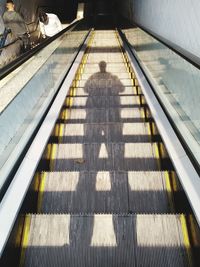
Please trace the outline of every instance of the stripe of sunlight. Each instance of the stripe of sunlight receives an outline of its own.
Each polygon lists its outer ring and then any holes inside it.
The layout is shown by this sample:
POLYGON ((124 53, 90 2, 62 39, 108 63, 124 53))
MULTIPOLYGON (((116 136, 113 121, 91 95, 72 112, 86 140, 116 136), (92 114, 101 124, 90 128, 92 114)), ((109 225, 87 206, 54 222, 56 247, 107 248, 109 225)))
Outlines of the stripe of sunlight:
POLYGON ((92 235, 91 244, 89 244, 93 247, 106 247, 104 246, 111 247, 116 247, 117 245, 116 237, 114 227, 113 220, 113 216, 111 215, 104 215, 106 216, 99 215, 95 215, 94 218, 93 234, 92 235))
POLYGON ((32 236, 33 237, 29 239, 29 247, 33 246, 34 247, 62 247, 65 245, 69 245, 70 243, 69 233, 70 229, 70 215, 38 215, 32 217, 30 228, 30 236, 32 236), (31 234, 32 230, 33 231, 39 234, 31 234), (52 238, 52 237, 56 237, 57 238, 52 238))
POLYGON ((108 158, 108 153, 105 143, 102 143, 100 147, 99 156, 99 158, 108 158))
POLYGON ((45 192, 74 192, 77 190, 77 186, 79 182, 80 176, 79 178, 80 174, 79 172, 51 172, 53 173, 48 173, 48 179, 46 179, 45 190, 45 192))
POLYGON ((110 173, 108 172, 98 172, 96 176, 96 191, 109 191, 111 190, 111 186, 110 173))
POLYGON ((151 171, 153 172, 148 171, 140 172, 130 172, 132 171, 128 172, 128 181, 131 191, 158 191, 162 192, 164 188, 164 186, 161 172, 151 171))
POLYGON ((123 123, 123 135, 144 135, 148 134, 146 132, 146 130, 143 123, 123 123))
POLYGON ((84 125, 82 124, 72 124, 68 123, 65 128, 64 135, 65 136, 84 136, 84 125))
POLYGON ((81 144, 59 144, 59 147, 58 152, 56 158, 57 159, 78 159, 83 158, 83 145, 81 144))
POLYGON ((178 216, 168 214, 170 215, 163 214, 165 215, 160 215, 154 214, 156 215, 137 215, 136 222, 137 245, 143 247, 180 247, 180 242, 181 224, 179 219, 178 221, 178 216), (148 231, 144 230, 148 228, 148 231))
POLYGON ((149 143, 125 143, 125 148, 124 157, 127 158, 155 158, 154 154, 153 153, 153 146, 149 143))

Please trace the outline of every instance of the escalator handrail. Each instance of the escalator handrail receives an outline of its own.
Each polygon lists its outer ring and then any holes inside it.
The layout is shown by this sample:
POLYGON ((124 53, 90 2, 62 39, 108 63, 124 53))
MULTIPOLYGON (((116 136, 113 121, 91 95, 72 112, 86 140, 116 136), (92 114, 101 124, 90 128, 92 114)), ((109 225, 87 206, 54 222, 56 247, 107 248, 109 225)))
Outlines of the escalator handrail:
POLYGON ((154 109, 154 119, 158 128, 159 132, 166 147, 177 174, 190 203, 197 221, 197 222, 200 227, 200 210, 199 206, 200 196, 200 182, 199 178, 200 172, 199 166, 195 160, 185 142, 176 128, 174 123, 170 117, 164 106, 155 92, 153 87, 141 65, 136 55, 122 30, 117 28, 122 41, 124 43, 128 50, 126 50, 128 55, 130 55, 130 61, 136 74, 140 85, 143 90, 143 94, 145 95, 145 98, 150 108, 154 109), (146 95, 144 92, 146 90, 146 95))
POLYGON ((82 61, 83 56, 86 50, 90 35, 92 29, 90 29, 87 34, 83 42, 79 48, 78 52, 73 61, 72 64, 65 77, 58 89, 58 91, 42 121, 39 128, 33 137, 26 152, 17 169, 12 181, 9 186, 0 203, 0 229, 4 229, 0 233, 0 258, 2 257, 3 251, 11 233, 13 227, 15 223, 25 198, 27 191, 30 186, 36 170, 50 136, 58 118, 68 92, 65 88, 70 88, 73 81, 78 68, 82 61))
POLYGON ((131 25, 134 27, 135 27, 139 28, 161 43, 167 47, 178 55, 185 60, 191 64, 195 67, 200 70, 200 57, 197 56, 183 48, 170 41, 163 37, 150 30, 138 23, 134 22, 135 23, 131 25))
POLYGON ((1 69, 0 70, 0 80, 4 78, 4 77, 8 75, 22 64, 28 60, 37 53, 45 47, 64 34, 69 31, 76 27, 77 25, 83 21, 83 19, 76 21, 52 37, 51 37, 46 40, 45 40, 40 44, 34 48, 28 51, 21 55, 17 58, 5 66, 1 69))
MULTIPOLYGON (((155 96, 163 110, 171 125, 179 140, 184 148, 184 149, 188 156, 196 171, 199 175, 200 177, 200 165, 196 158, 195 157, 191 149, 187 143, 186 142, 179 130, 177 128, 174 122, 169 113, 157 94, 153 87, 153 86, 145 72, 141 67, 143 74, 146 79, 151 87, 152 91, 153 91, 155 96)), ((126 43, 130 50, 132 51, 132 47, 125 35, 120 28, 118 31, 119 32, 121 37, 126 43)), ((133 55, 138 64, 141 66, 139 60, 133 55)), ((167 47, 170 49, 171 49, 169 46, 167 47)), ((158 39, 157 39, 158 41, 160 40, 158 39)))

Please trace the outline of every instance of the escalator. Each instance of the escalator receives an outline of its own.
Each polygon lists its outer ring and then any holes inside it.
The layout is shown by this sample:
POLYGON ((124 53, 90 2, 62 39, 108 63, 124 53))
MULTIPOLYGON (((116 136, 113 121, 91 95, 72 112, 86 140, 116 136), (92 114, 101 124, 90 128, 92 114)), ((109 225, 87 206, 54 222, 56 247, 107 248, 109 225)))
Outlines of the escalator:
POLYGON ((191 209, 155 124, 143 94, 125 51, 120 42, 118 32, 114 30, 96 30, 91 35, 89 43, 68 94, 35 175, 29 195, 25 200, 25 209, 26 213, 20 237, 20 249, 19 266, 29 267, 44 266, 83 266, 87 267, 98 266, 181 266, 198 266, 199 232, 191 209))

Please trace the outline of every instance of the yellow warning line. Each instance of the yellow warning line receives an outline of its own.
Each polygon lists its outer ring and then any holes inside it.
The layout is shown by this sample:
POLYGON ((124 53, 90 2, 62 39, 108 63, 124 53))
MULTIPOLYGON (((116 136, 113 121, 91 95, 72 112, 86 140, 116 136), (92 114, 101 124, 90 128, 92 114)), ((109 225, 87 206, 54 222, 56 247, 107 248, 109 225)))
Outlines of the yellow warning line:
POLYGON ((171 184, 170 173, 169 171, 165 171, 164 173, 165 177, 166 186, 168 198, 170 209, 171 213, 172 212, 175 210, 174 203, 173 194, 173 190, 171 184))
POLYGON ((61 142, 64 134, 64 124, 60 124, 59 131, 59 136, 58 134, 59 140, 59 142, 61 142))
POLYGON ((34 189, 33 187, 34 191, 34 192, 38 192, 40 181, 40 173, 37 172, 35 175, 34 180, 34 189))
POLYGON ((41 212, 43 197, 45 186, 45 185, 47 174, 48 173, 44 172, 40 174, 40 183, 38 195, 38 199, 37 212, 39 213, 41 212))
POLYGON ((176 174, 173 170, 172 175, 172 183, 173 191, 176 192, 179 190, 179 186, 177 182, 178 181, 176 175, 176 174))
POLYGON ((25 255, 26 249, 28 245, 29 238, 29 234, 31 221, 31 217, 30 215, 26 215, 25 217, 23 233, 22 237, 21 250, 20 265, 18 266, 22 267, 24 265, 25 259, 25 255))
POLYGON ((197 227, 198 227, 193 215, 191 213, 189 216, 190 230, 190 232, 192 236, 192 245, 195 247, 199 248, 200 246, 200 241, 198 237, 199 237, 199 234, 197 234, 197 227))
POLYGON ((153 143, 156 157, 158 166, 158 169, 161 170, 161 164, 160 159, 161 161, 161 156, 160 152, 159 145, 158 143, 153 143))
POLYGON ((181 214, 180 216, 180 220, 182 229, 183 237, 184 244, 187 254, 188 258, 189 266, 193 266, 192 254, 190 241, 187 227, 187 223, 186 218, 184 214, 181 214))
POLYGON ((48 144, 47 147, 45 158, 48 160, 50 160, 51 154, 51 144, 48 144))
POLYGON ((53 144, 51 145, 51 149, 50 164, 50 171, 53 171, 54 169, 54 164, 56 156, 57 150, 57 144, 53 144))

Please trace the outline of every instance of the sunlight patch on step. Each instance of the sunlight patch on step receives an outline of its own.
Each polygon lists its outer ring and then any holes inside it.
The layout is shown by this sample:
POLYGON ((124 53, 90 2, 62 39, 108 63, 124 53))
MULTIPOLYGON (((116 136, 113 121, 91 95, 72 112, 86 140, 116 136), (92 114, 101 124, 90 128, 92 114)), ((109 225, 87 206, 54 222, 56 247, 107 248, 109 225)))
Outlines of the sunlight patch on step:
POLYGON ((117 245, 116 237, 114 228, 113 219, 112 215, 104 215, 106 216, 99 215, 95 215, 94 218, 94 224, 92 238, 91 242, 91 246, 96 247, 106 247, 104 246, 111 247, 116 247, 117 245))
POLYGON ((79 180, 80 173, 78 172, 53 172, 48 174, 48 178, 46 181, 45 188, 45 192, 75 192, 77 189, 77 187, 79 180))
POLYGON ((109 191, 111 190, 111 186, 110 173, 108 172, 98 172, 96 178, 96 191, 109 191))
POLYGON ((108 158, 108 153, 105 143, 102 143, 100 149, 99 154, 99 158, 108 158))
POLYGON ((61 247, 67 245, 69 245, 69 237, 70 219, 70 215, 38 215, 34 217, 33 217, 31 221, 30 231, 35 231, 36 234, 32 234, 31 236, 32 236, 31 240, 29 240, 29 246, 38 247, 61 247))
POLYGON ((86 119, 86 110, 82 109, 71 109, 71 113, 70 113, 69 117, 71 120, 80 119, 86 119))
POLYGON ((178 217, 174 215, 137 215, 136 222, 137 245, 139 246, 146 247, 179 247, 180 245, 180 230, 178 224, 178 217))
POLYGON ((142 123, 124 123, 123 126, 123 135, 145 135, 146 133, 145 129, 145 125, 142 123))
POLYGON ((141 116, 140 110, 139 109, 127 108, 122 108, 120 113, 121 117, 121 118, 125 119, 132 118, 140 118, 141 116))
POLYGON ((127 158, 154 158, 153 151, 152 147, 150 143, 127 143, 125 144, 125 148, 124 157, 127 158))
POLYGON ((81 144, 60 144, 58 147, 57 159, 82 159, 83 157, 83 145, 81 144))
POLYGON ((161 191, 161 193, 164 189, 163 180, 160 172, 128 172, 128 180, 129 186, 132 191, 161 191))
POLYGON ((64 135, 67 136, 84 136, 84 125, 82 124, 67 124, 65 128, 65 130, 64 135))

